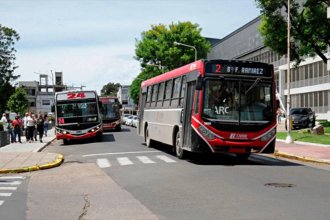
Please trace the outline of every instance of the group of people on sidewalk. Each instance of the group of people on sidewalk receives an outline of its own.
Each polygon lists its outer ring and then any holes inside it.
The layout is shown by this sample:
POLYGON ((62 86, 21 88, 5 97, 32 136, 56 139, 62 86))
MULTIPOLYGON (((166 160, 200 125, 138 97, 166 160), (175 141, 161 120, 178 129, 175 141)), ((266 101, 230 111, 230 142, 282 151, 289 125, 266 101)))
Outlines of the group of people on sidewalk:
POLYGON ((37 141, 37 137, 39 134, 39 141, 42 142, 43 135, 47 136, 47 133, 49 124, 49 120, 47 115, 46 114, 44 115, 40 113, 37 116, 31 112, 26 112, 24 117, 22 119, 19 113, 16 115, 14 120, 10 120, 9 115, 10 114, 3 113, 1 120, 4 130, 9 132, 11 137, 11 143, 15 143, 17 142, 22 143, 21 140, 21 134, 25 133, 24 134, 26 138, 26 141, 30 143, 34 141, 37 141))

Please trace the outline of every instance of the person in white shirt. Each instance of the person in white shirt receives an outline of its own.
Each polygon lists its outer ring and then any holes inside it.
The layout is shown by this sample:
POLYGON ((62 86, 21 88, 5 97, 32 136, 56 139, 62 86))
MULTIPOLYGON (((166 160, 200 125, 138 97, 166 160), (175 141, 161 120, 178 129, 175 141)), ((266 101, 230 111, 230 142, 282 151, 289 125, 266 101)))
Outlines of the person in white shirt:
POLYGON ((26 120, 27 120, 27 125, 28 135, 28 139, 26 140, 29 140, 30 144, 33 140, 33 138, 35 126, 35 121, 32 116, 32 113, 29 113, 29 114, 26 120))
POLYGON ((27 119, 29 115, 29 114, 30 113, 26 112, 24 117, 23 120, 23 128, 25 133, 26 141, 30 140, 29 139, 29 136, 27 126, 27 119))
POLYGON ((3 124, 4 131, 8 131, 8 121, 6 115, 6 113, 3 113, 1 120, 1 121, 3 124))

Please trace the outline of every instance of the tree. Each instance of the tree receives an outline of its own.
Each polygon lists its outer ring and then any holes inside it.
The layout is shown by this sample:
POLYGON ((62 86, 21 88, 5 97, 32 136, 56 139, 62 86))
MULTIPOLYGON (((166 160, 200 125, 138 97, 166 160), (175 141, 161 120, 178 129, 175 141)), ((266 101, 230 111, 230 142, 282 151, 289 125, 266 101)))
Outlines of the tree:
MULTIPOLYGON (((302 57, 306 55, 311 56, 315 56, 316 54, 321 57, 326 64, 327 59, 323 53, 330 44, 330 24, 327 19, 327 4, 330 4, 330 0, 307 0, 300 6, 298 2, 302 2, 297 0, 291 0, 290 14, 291 28, 291 45, 290 49, 291 59, 295 61, 297 66, 302 61, 302 57)), ((288 9, 287 0, 256 0, 258 6, 261 10, 261 23, 259 27, 259 31, 263 37, 263 41, 265 46, 269 47, 280 55, 287 55, 287 13, 288 9)))
POLYGON ((113 83, 109 82, 108 84, 104 85, 102 89, 101 90, 101 96, 116 96, 119 88, 121 85, 118 83, 113 83))
POLYGON ((10 84, 20 76, 18 75, 14 76, 14 71, 17 67, 14 62, 16 58, 15 53, 16 51, 14 47, 15 41, 19 41, 19 36, 17 32, 10 28, 0 25, 0 112, 4 112, 6 107, 6 103, 11 94, 15 91, 15 88, 10 84))
POLYGON ((24 88, 18 87, 20 88, 16 88, 15 92, 10 96, 8 102, 7 101, 7 106, 9 110, 16 113, 20 113, 22 116, 28 109, 28 104, 29 104, 28 100, 28 96, 24 88))
POLYGON ((164 71, 168 71, 184 65, 194 61, 195 57, 195 49, 186 47, 174 45, 174 41, 196 47, 197 51, 197 57, 198 59, 206 57, 207 53, 211 48, 211 44, 201 35, 201 29, 198 24, 193 24, 190 22, 178 22, 177 24, 173 23, 168 26, 162 24, 156 25, 152 25, 150 30, 142 32, 141 36, 141 40, 136 42, 135 57, 141 64, 141 72, 137 78, 133 82, 130 91, 131 97, 137 104, 140 85, 143 79, 147 79, 159 75, 164 71))

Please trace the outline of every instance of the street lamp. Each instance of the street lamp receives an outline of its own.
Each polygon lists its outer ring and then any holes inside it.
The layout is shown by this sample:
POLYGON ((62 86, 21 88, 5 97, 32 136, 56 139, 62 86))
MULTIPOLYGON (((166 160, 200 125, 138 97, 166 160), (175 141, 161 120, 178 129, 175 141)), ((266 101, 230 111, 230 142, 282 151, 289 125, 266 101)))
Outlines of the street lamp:
POLYGON ((162 66, 160 61, 159 60, 160 64, 156 65, 158 64, 145 64, 148 66, 153 66, 157 67, 162 71, 160 72, 164 73, 164 69, 163 66, 162 66))
POLYGON ((291 103, 290 96, 290 30, 291 26, 290 17, 290 0, 288 0, 288 15, 287 37, 287 78, 287 111, 286 118, 287 132, 286 143, 292 143, 293 141, 291 135, 291 124, 290 105, 290 101, 291 103))
POLYGON ((197 61, 197 51, 196 47, 189 45, 174 41, 174 45, 178 45, 185 46, 191 48, 193 48, 195 51, 195 61, 197 61))

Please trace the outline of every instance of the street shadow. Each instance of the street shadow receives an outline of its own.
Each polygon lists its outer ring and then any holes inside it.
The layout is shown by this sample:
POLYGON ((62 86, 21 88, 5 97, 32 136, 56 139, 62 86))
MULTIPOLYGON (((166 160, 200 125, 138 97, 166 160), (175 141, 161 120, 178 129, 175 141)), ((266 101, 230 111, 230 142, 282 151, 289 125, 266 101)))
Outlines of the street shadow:
MULTIPOLYGON (((283 160, 279 158, 275 158, 267 156, 263 156, 262 154, 253 154, 247 159, 242 159, 238 158, 235 154, 223 153, 194 153, 186 151, 185 158, 184 160, 192 164, 203 166, 217 165, 224 166, 303 166, 303 165, 296 163, 283 160)), ((175 156, 175 153, 173 151, 173 147, 169 145, 157 142, 156 141, 151 149, 155 149, 172 156, 175 156)), ((147 145, 144 143, 140 144, 145 147, 147 145)))
POLYGON ((96 138, 80 139, 82 140, 77 139, 73 140, 69 140, 67 144, 62 143, 61 146, 72 145, 83 145, 87 144, 96 143, 114 142, 116 141, 113 134, 109 133, 103 133, 101 140, 99 140, 96 138))

